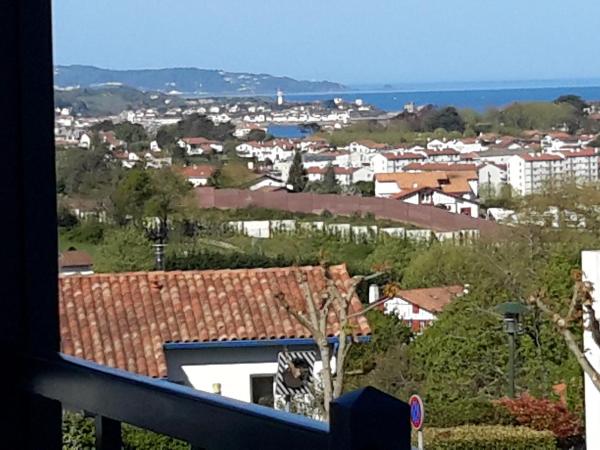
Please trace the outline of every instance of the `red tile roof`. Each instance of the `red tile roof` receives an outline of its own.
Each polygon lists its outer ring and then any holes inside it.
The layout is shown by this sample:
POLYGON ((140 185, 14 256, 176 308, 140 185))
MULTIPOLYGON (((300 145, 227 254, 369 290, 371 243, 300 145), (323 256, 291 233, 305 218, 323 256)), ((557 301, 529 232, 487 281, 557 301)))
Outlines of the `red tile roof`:
MULTIPOLYGON (((337 175, 350 175, 354 173, 357 169, 355 168, 347 168, 336 166, 334 166, 334 173, 337 175)), ((322 168, 322 167, 313 166, 308 168, 307 171, 308 174, 325 174, 327 171, 327 167, 322 168)))
MULTIPOLYGON (((59 306, 61 334, 61 348, 64 353, 116 368, 154 377, 163 377, 168 374, 162 344, 171 341, 196 342, 310 337, 308 331, 299 324, 275 296, 282 292, 291 304, 304 312, 306 305, 296 278, 297 271, 307 274, 309 287, 317 294, 326 286, 324 268, 308 266, 302 267, 255 269, 124 273, 59 277, 59 306)), ((330 274, 342 290, 350 278, 344 265, 330 267, 330 274)), ((365 317, 357 316, 351 320, 356 335, 366 335, 371 332, 365 317)), ((334 311, 329 316, 329 335, 336 335, 340 329, 334 311)), ((360 301, 355 295, 349 310, 353 313, 363 310, 360 301)))
POLYGON ((400 290, 392 297, 383 299, 377 302, 382 310, 384 304, 393 298, 401 298, 430 312, 435 313, 441 312, 454 298, 464 293, 464 287, 460 285, 453 285, 440 287, 416 289, 400 290))
POLYGON ((532 162, 539 161, 557 161, 563 159, 560 155, 548 153, 526 153, 518 155, 524 160, 532 162))
POLYGON ((215 144, 219 144, 219 142, 202 137, 185 137, 181 139, 187 144, 192 145, 197 145, 208 144, 206 145, 215 144))
POLYGON ((91 256, 87 252, 78 250, 69 250, 60 253, 59 260, 59 267, 62 268, 75 267, 88 266, 92 266, 93 262, 91 256))
POLYGON ((402 160, 421 159, 425 159, 425 155, 418 153, 405 152, 407 153, 401 153, 397 154, 393 153, 383 153, 383 155, 386 159, 391 160, 402 160))
POLYGON ((432 149, 428 149, 424 150, 424 151, 426 155, 432 157, 430 156, 445 155, 443 156, 452 155, 457 155, 460 153, 456 150, 451 148, 447 148, 443 149, 436 150, 432 149))
POLYGON ((470 171, 477 171, 477 164, 459 163, 458 164, 452 163, 410 163, 403 168, 403 171, 470 171))
POLYGON ((213 175, 216 170, 215 166, 204 164, 206 165, 193 165, 184 167, 178 170, 184 177, 189 178, 209 178, 213 175))
POLYGON ((564 150, 560 150, 555 153, 560 153, 568 158, 583 157, 589 157, 598 155, 597 149, 593 148, 580 148, 582 149, 564 150))

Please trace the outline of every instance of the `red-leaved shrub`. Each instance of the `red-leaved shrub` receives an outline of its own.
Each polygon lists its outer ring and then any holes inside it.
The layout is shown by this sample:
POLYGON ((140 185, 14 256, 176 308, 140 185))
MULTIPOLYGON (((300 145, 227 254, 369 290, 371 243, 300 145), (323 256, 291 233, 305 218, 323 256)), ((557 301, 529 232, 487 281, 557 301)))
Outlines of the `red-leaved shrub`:
POLYGON ((518 424, 537 430, 549 430, 560 440, 565 440, 580 436, 584 433, 581 421, 576 415, 569 411, 566 405, 561 402, 547 399, 536 398, 524 392, 520 397, 515 399, 505 398, 498 400, 497 403, 505 408, 518 424))

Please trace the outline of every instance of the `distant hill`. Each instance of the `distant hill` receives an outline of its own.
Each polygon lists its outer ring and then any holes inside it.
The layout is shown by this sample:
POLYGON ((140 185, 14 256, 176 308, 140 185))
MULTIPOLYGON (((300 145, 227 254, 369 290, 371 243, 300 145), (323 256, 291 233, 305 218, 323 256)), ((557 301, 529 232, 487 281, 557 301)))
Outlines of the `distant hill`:
POLYGON ((161 112, 169 107, 183 106, 185 101, 181 96, 172 96, 158 92, 145 92, 126 86, 103 86, 99 87, 90 87, 64 90, 55 89, 55 105, 61 108, 66 107, 71 109, 74 114, 80 114, 85 116, 106 115, 116 115, 125 110, 134 110, 142 108, 154 108, 161 112))
POLYGON ((238 73, 192 68, 176 68, 133 70, 113 70, 81 65, 55 66, 54 79, 55 86, 59 88, 78 87, 90 87, 102 85, 123 85, 142 90, 148 90, 164 92, 174 92, 191 95, 247 95, 266 94, 273 95, 279 88, 285 93, 333 92, 346 90, 345 86, 338 83, 326 81, 305 81, 297 80, 287 77, 278 77, 266 74, 238 73))

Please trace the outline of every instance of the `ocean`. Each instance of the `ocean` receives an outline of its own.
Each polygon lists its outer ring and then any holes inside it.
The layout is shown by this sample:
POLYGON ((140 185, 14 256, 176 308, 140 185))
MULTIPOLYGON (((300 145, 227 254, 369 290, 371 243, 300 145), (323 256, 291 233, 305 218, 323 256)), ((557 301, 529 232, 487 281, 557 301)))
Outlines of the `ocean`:
POLYGON ((515 102, 546 101, 552 101, 562 95, 572 94, 580 96, 589 101, 600 101, 600 86, 590 87, 573 86, 573 87, 520 88, 490 89, 421 91, 377 92, 357 92, 318 94, 289 94, 284 97, 290 101, 324 101, 337 97, 352 102, 358 99, 362 99, 364 103, 372 105, 384 111, 392 112, 401 111, 406 103, 413 102, 418 105, 431 104, 439 106, 454 106, 458 108, 469 108, 482 112, 490 108, 499 108, 515 102))

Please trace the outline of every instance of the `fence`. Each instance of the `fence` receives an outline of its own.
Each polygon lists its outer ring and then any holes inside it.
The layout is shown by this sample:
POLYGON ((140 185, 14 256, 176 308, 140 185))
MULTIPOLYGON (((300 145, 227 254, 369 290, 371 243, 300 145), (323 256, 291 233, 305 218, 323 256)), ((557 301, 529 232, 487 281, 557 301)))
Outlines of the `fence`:
POLYGON ((465 230, 478 230, 483 234, 492 233, 498 229, 498 225, 493 222, 464 215, 450 213, 436 207, 420 205, 414 205, 391 199, 368 197, 347 196, 327 194, 272 192, 226 189, 217 189, 210 187, 196 188, 196 193, 199 206, 205 208, 236 209, 255 207, 310 214, 320 214, 327 211, 335 215, 341 215, 350 216, 354 214, 366 215, 370 214, 379 219, 390 220, 443 232, 465 230))

